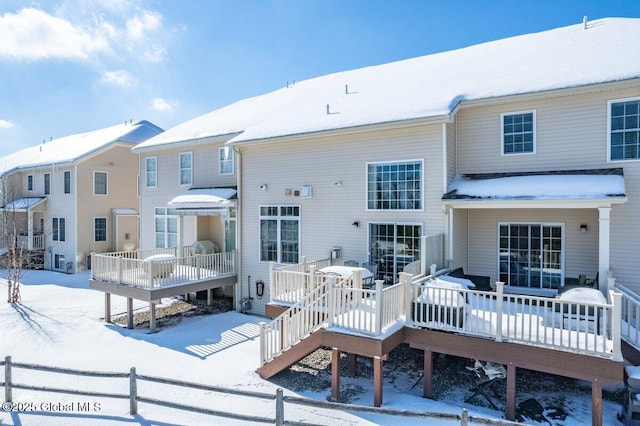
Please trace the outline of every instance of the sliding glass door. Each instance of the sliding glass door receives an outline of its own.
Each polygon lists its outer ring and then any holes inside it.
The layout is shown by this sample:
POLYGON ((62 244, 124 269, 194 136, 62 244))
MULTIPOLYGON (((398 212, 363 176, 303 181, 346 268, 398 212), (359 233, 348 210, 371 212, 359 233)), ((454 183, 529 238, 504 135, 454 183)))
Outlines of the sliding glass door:
POLYGON ((370 262, 377 264, 377 274, 376 279, 381 279, 385 281, 385 284, 392 284, 397 282, 398 275, 407 264, 420 259, 420 242, 422 234, 422 225, 389 223, 371 223, 369 226, 369 251, 370 262))
POLYGON ((499 228, 499 262, 500 280, 509 285, 539 288, 558 288, 562 286, 564 266, 563 261, 563 224, 500 223, 499 228))

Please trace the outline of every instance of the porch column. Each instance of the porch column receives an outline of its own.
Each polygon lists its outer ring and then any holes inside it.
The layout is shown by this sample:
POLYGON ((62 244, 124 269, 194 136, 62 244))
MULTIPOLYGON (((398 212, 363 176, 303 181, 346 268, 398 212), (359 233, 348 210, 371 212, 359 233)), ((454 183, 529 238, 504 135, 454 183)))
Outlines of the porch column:
POLYGON ((599 207, 599 254, 598 277, 598 287, 604 294, 608 294, 607 281, 607 277, 610 267, 610 215, 611 207, 599 207))
POLYGON ((29 209, 28 212, 28 221, 27 230, 28 244, 27 249, 29 250, 33 250, 33 211, 29 209))

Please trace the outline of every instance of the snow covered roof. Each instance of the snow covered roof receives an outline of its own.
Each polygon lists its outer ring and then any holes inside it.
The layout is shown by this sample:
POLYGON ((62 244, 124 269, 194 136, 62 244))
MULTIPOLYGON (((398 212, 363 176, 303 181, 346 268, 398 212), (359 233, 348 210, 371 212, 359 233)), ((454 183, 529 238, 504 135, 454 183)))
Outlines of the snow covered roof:
POLYGON ((445 200, 557 200, 580 199, 603 199, 615 197, 625 197, 625 184, 622 168, 606 169, 516 173, 469 174, 456 175, 449 186, 448 191, 441 199, 445 200))
POLYGON ((584 29, 583 23, 542 32, 513 37, 454 50, 386 64, 331 74, 299 82, 263 95, 242 100, 178 125, 135 147, 134 151, 206 138, 215 137, 237 143, 337 129, 416 119, 447 119, 460 102, 632 79, 640 77, 640 61, 631 53, 640 51, 640 18, 606 18, 589 22, 584 29))
POLYGON ((8 211, 25 212, 45 201, 47 199, 44 197, 30 197, 18 199, 6 204, 3 210, 8 211))
POLYGON ((71 163, 112 144, 119 142, 134 145, 146 140, 164 131, 150 122, 143 120, 141 121, 124 123, 101 129, 67 136, 60 138, 18 151, 0 158, 0 175, 19 169, 24 169, 57 164, 71 163))
POLYGON ((236 188, 225 188, 217 187, 215 188, 196 188, 190 189, 172 199, 167 205, 169 208, 194 210, 195 209, 212 209, 227 208, 233 206, 237 197, 237 192, 236 188))
POLYGON ((130 208, 112 208, 111 210, 114 215, 119 216, 133 216, 138 215, 138 211, 136 209, 130 208))

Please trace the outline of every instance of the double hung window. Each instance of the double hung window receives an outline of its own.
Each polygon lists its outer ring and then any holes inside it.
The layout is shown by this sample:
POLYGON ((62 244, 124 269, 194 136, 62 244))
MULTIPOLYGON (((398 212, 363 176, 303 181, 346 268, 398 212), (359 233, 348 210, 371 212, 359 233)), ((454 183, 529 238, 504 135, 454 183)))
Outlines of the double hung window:
POLYGON ((220 147, 219 150, 219 169, 221 175, 226 174, 234 174, 234 152, 232 148, 228 147, 220 147))
POLYGON ((178 241, 178 219, 174 209, 164 208, 155 208, 155 244, 156 248, 166 248, 177 247, 178 241))
POLYGON ((640 158, 640 98, 636 98, 609 102, 609 138, 610 160, 631 160, 640 158))
POLYGON ((102 172, 94 171, 94 195, 107 195, 107 172, 102 172))
POLYGON ((94 242, 107 242, 107 217, 95 217, 94 220, 94 242))
POLYGON ((70 194, 71 192, 71 171, 67 170, 68 171, 64 171, 64 194, 70 194))
POLYGON ((51 177, 50 173, 45 173, 44 176, 44 193, 45 195, 49 195, 50 194, 51 182, 51 177))
POLYGON ((158 173, 157 164, 157 157, 149 157, 145 158, 145 187, 157 187, 157 171, 158 173))
POLYGON ((62 218, 54 217, 52 220, 52 237, 53 241, 58 241, 62 242, 66 241, 66 219, 62 218))
POLYGON ((180 185, 192 185, 192 152, 179 153, 179 173, 180 177, 179 181, 180 185))
POLYGON ((506 113, 501 114, 502 122, 502 154, 505 155, 513 154, 534 153, 536 137, 535 132, 535 111, 522 111, 524 112, 506 113))

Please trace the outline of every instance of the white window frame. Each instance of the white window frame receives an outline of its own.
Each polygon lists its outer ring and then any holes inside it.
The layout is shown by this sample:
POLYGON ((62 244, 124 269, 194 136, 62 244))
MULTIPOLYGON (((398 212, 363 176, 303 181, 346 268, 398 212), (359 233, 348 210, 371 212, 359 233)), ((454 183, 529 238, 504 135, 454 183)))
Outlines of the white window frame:
POLYGON ((51 193, 51 174, 49 173, 44 173, 43 177, 44 185, 44 194, 46 195, 50 195, 51 193))
POLYGON ((259 242, 260 246, 258 251, 259 261, 261 263, 274 261, 283 264, 294 264, 299 262, 301 250, 301 209, 300 205, 259 205, 259 242), (283 233, 282 224, 285 221, 297 222, 297 250, 296 259, 284 261, 283 256, 282 244, 283 240, 282 235, 283 233), (276 221, 276 259, 271 259, 263 257, 262 242, 262 220, 276 221), (297 215, 287 215, 282 213, 282 209, 297 209, 297 215), (263 214, 262 208, 273 209, 278 209, 275 215, 263 214))
POLYGON ((65 242, 66 240, 66 217, 52 217, 52 241, 65 242), (62 228, 62 233, 61 231, 62 228))
POLYGON ((104 171, 94 171, 93 174, 93 195, 101 195, 105 196, 108 195, 108 172, 104 171), (98 174, 104 174, 105 176, 105 191, 104 193, 100 193, 96 192, 96 175, 98 174))
POLYGON ((500 148, 502 156, 527 155, 531 154, 535 154, 537 150, 537 126, 536 124, 537 120, 536 113, 536 109, 532 110, 527 110, 507 112, 501 113, 500 120, 500 148), (505 117, 509 116, 520 115, 524 114, 532 114, 532 145, 533 143, 532 151, 520 152, 505 152, 505 142, 504 123, 505 117))
POLYGON ((179 185, 184 186, 192 185, 193 181, 193 152, 180 152, 179 155, 179 171, 178 175, 179 179, 179 185), (187 156, 189 157, 189 163, 188 167, 183 167, 182 162, 183 157, 187 156), (183 171, 188 171, 188 181, 183 181, 183 171))
POLYGON ((66 194, 71 194, 71 171, 66 169, 63 173, 63 193, 66 194), (68 180, 68 191, 67 188, 67 178, 68 180))
POLYGON ((97 243, 102 242, 108 242, 109 238, 108 237, 108 218, 106 217, 94 217, 93 220, 93 241, 97 243), (99 219, 104 220, 104 236, 105 234, 104 240, 100 240, 96 239, 96 230, 97 232, 96 221, 99 219))
POLYGON ((234 161, 235 155, 234 151, 232 147, 225 146, 219 148, 219 175, 229 175, 234 174, 234 161), (229 167, 230 165, 230 170, 226 170, 224 166, 229 167))
POLYGON ((618 159, 611 159, 612 152, 611 147, 612 139, 611 141, 612 129, 611 123, 612 117, 612 108, 613 104, 618 103, 628 102, 635 101, 639 101, 640 97, 629 97, 631 98, 626 98, 609 100, 607 104, 607 162, 614 163, 640 161, 640 146, 639 149, 638 158, 618 159))
MULTIPOLYGON (((415 211, 424 211, 425 203, 424 193, 425 189, 425 174, 424 159, 409 159, 405 160, 383 161, 369 162, 365 164, 365 183, 366 181, 365 207, 367 211, 398 211, 402 212, 415 211), (420 164, 420 177, 418 181, 420 185, 419 192, 419 202, 420 206, 417 208, 374 208, 370 207, 370 195, 373 192, 369 190, 370 183, 369 180, 369 170, 370 166, 378 166, 391 165, 395 164, 400 165, 416 164, 416 163, 420 164)), ((410 203, 409 198, 392 200, 396 203, 410 203)), ((386 201, 376 200, 371 200, 374 204, 384 203, 386 201)), ((400 191, 408 192, 412 189, 399 190, 400 191)))
POLYGON ((153 188, 157 187, 158 181, 157 183, 158 177, 158 161, 157 156, 150 156, 145 158, 145 187, 149 188, 153 188), (152 160, 155 166, 155 170, 149 170, 149 161, 152 160), (153 183, 150 183, 150 176, 153 176, 153 183))
POLYGON ((169 219, 175 219, 176 223, 175 242, 176 248, 180 242, 180 223, 178 215, 175 214, 175 210, 167 207, 156 207, 154 210, 154 247, 159 248, 171 248, 169 235, 173 234, 168 231, 169 219), (163 238, 163 243, 162 247, 158 246, 158 237, 159 232, 156 227, 157 221, 158 219, 162 220, 164 225, 163 238))

